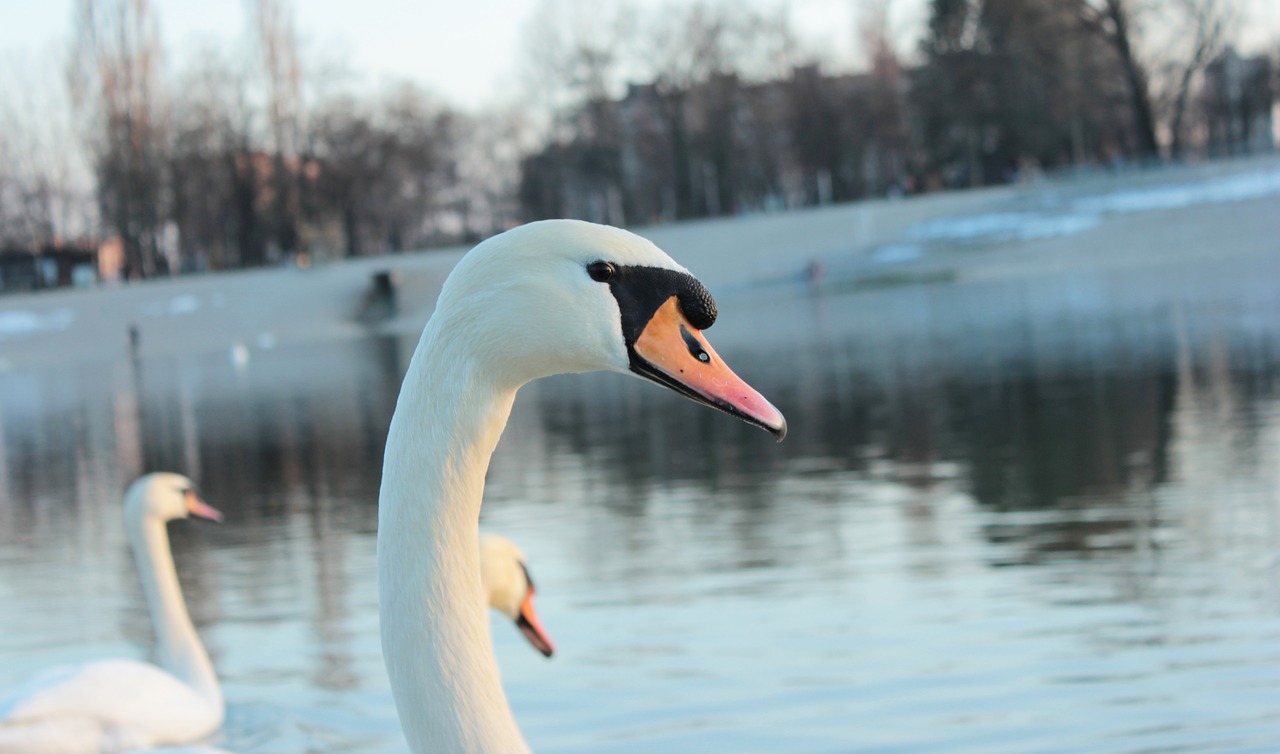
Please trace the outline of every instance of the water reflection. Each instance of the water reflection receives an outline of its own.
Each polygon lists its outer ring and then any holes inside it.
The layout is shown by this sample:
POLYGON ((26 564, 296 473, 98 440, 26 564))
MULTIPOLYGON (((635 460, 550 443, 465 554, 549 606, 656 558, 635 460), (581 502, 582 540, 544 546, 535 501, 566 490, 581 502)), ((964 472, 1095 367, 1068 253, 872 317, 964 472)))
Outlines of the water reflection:
MULTIPOLYGON (((1186 484, 1216 458, 1246 465, 1233 472, 1241 479, 1255 479, 1261 470, 1255 454, 1274 421, 1276 386, 1273 364, 1253 342, 1232 343, 1222 330, 1203 342, 1192 343, 1179 319, 1169 319, 1164 341, 1143 344, 1154 353, 1172 351, 1173 360, 1151 359, 1126 366, 1111 353, 1091 353, 1084 361, 1025 369, 1018 363, 990 365, 982 371, 914 343, 831 339, 796 353, 756 355, 727 349, 727 358, 783 404, 798 429, 780 450, 754 440, 753 431, 706 412, 689 412, 683 402, 607 376, 585 375, 549 381, 539 388, 540 412, 552 452, 569 452, 613 477, 612 483, 638 493, 614 502, 625 515, 644 516, 644 491, 655 483, 696 482, 716 498, 721 490, 732 489, 732 504, 751 510, 781 498, 776 487, 796 475, 846 473, 865 478, 889 478, 926 491, 957 476, 981 507, 998 512, 1055 511, 1049 532, 1029 532, 1014 522, 991 529, 992 541, 1037 539, 1027 558, 1097 553, 1096 539, 1136 525, 1146 513, 1069 517, 1066 511, 1149 504, 1152 489, 1186 484)), ((1223 469, 1209 479, 1210 486, 1229 480, 1223 469)))
MULTIPOLYGON (((536 564, 547 621, 567 651, 550 666, 531 657, 504 623, 494 636, 517 713, 538 750, 888 750, 1016 750, 1078 730, 1076 750, 1221 749, 1280 741, 1274 698, 1280 645, 1280 469, 1280 304, 1270 289, 1280 264, 1266 260, 1162 273, 1072 273, 1038 283, 996 280, 839 296, 776 288, 727 297, 713 339, 725 359, 786 411, 793 431, 781 447, 763 433, 635 380, 588 374, 544 380, 523 392, 491 470, 483 523, 518 538, 536 564), (1196 703, 1201 686, 1234 700, 1228 708, 1196 703)), ((224 526, 174 525, 174 552, 188 603, 233 702, 225 746, 243 754, 311 749, 377 752, 401 750, 377 645, 374 545, 377 489, 385 432, 415 335, 254 352, 250 361, 154 359, 0 378, 0 599, 16 608, 0 613, 0 686, 53 662, 111 653, 136 655, 151 637, 119 521, 119 493, 141 471, 168 467, 197 477, 204 495, 228 513, 224 526)))

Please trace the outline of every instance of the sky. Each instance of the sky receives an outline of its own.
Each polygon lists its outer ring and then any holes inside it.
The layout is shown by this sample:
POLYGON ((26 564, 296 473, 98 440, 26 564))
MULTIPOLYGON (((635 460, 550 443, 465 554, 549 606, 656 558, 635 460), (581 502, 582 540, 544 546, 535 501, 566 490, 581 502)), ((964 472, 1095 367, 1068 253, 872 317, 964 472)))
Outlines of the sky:
MULTIPOLYGON (((522 86, 519 69, 526 28, 541 3, 537 0, 327 0, 294 0, 295 20, 306 50, 330 60, 342 60, 363 79, 371 82, 405 80, 417 82, 455 106, 471 110, 516 99, 513 91, 522 86)), ((0 0, 0 61, 11 73, 62 55, 67 48, 75 0, 0 0)), ((251 0, 150 0, 158 17, 167 54, 181 61, 184 50, 208 42, 232 46, 244 38, 245 10, 251 0)), ((790 0, 785 5, 804 46, 820 52, 838 68, 855 68, 863 60, 855 42, 858 9, 868 0, 790 0)), ((1260 50, 1280 43, 1280 0, 1237 0, 1249 22, 1240 25, 1245 49, 1260 50)), ((902 51, 912 51, 925 23, 927 0, 890 0, 890 26, 902 51)), ((642 6, 660 7, 680 0, 634 0, 642 6)), ((777 7, 779 0, 746 0, 765 8, 777 7)))
MULTIPOLYGON (((519 69, 524 32, 539 5, 538 0, 346 0, 294 0, 295 21, 305 46, 346 62, 353 71, 375 81, 408 79, 418 82, 456 106, 472 109, 513 99, 511 89, 521 86, 519 69)), ((0 59, 42 60, 67 49, 75 0, 0 0, 0 59)), ((151 0, 160 24, 167 55, 181 60, 183 50, 204 42, 232 45, 244 37, 246 0, 151 0)), ((806 46, 823 51, 841 67, 855 67, 861 58, 855 46, 857 0, 790 0, 788 11, 806 46)), ((894 0, 893 22, 909 40, 917 36, 926 0, 894 0)), ((765 8, 777 7, 777 0, 748 0, 765 8)), ((663 6, 668 0, 638 0, 641 6, 663 6)))

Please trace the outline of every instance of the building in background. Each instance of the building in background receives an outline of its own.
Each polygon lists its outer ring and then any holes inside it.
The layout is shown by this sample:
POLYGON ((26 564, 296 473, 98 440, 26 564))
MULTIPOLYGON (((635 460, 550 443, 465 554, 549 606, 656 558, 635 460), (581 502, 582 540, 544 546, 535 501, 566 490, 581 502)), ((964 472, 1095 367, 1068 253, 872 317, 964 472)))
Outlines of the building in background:
POLYGON ((98 281, 98 249, 88 245, 67 244, 42 246, 34 249, 13 247, 0 249, 0 293, 31 291, 68 286, 85 287, 92 285, 98 281))

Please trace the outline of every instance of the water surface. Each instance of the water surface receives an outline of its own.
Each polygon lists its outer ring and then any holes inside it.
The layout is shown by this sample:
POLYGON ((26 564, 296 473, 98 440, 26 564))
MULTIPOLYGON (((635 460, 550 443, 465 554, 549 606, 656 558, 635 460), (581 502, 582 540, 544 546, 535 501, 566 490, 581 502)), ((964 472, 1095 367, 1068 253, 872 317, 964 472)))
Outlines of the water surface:
MULTIPOLYGON (((515 538, 528 553, 544 621, 561 649, 551 662, 534 653, 507 622, 494 619, 494 641, 514 710, 535 750, 543 752, 1263 752, 1280 748, 1280 303, 1280 259, 1250 260, 843 293, 782 286, 729 292, 711 339, 729 362, 787 413, 792 432, 784 442, 639 381, 604 374, 555 378, 525 388, 491 468, 482 528, 515 538)), ((227 516, 223 525, 181 521, 170 526, 186 599, 223 680, 230 715, 218 746, 241 754, 403 751, 377 640, 375 565, 376 492, 385 430, 415 339, 388 336, 255 352, 241 368, 223 356, 114 362, 0 375, 0 689, 48 665, 107 655, 146 656, 151 632, 120 523, 119 493, 138 472, 163 468, 186 472, 227 516)))

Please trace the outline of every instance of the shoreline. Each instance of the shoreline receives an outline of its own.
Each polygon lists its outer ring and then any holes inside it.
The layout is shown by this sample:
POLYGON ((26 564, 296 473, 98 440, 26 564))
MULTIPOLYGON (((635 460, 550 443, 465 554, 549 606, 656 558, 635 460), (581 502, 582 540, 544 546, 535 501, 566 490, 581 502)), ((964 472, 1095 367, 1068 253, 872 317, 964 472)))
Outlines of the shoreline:
MULTIPOLYGON (((1280 253, 1280 156, 1263 157, 895 199, 881 199, 771 214, 700 220, 635 230, 667 251, 726 300, 767 286, 792 285, 841 294, 913 285, 954 285, 1077 271, 1164 266, 1280 253)), ((138 327, 141 358, 276 347, 327 340, 415 332, 425 324, 445 276, 469 246, 317 264, 310 269, 280 268, 241 270, 152 280, 137 284, 13 294, 0 297, 0 374, 50 366, 128 359, 130 328, 138 327), (394 275, 398 310, 390 318, 364 322, 361 316, 375 273, 394 275)))

